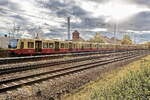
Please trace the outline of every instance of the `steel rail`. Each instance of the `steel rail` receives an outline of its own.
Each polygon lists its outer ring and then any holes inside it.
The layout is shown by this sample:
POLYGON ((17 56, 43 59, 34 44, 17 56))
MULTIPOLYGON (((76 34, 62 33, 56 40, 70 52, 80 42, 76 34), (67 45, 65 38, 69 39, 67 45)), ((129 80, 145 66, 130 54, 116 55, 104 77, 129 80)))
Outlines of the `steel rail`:
MULTIPOLYGON (((94 52, 81 52, 67 53, 53 54, 49 55, 45 55, 31 56, 18 57, 14 57, 0 58, 0 65, 7 64, 15 63, 22 62, 35 61, 49 59, 55 59, 67 56, 82 56, 86 55, 99 54, 106 54, 110 53, 110 54, 115 52, 108 51, 110 52, 106 51, 108 52, 100 51, 96 51, 94 52)), ((138 51, 143 51, 141 50, 135 50, 138 51)), ((127 52, 125 51, 120 51, 123 52, 127 52)), ((131 52, 135 52, 133 51, 128 51, 131 52)))
POLYGON ((127 59, 128 60, 132 59, 137 57, 146 55, 146 53, 144 54, 140 53, 142 54, 138 53, 140 54, 130 54, 118 57, 112 58, 108 60, 108 59, 104 61, 105 60, 97 62, 96 62, 85 64, 83 64, 71 67, 55 70, 43 73, 33 75, 29 76, 19 77, 21 78, 15 79, 15 78, 11 80, 12 79, 3 81, 0 82, 1 87, 0 89, 0 93, 5 92, 9 90, 17 88, 22 86, 23 85, 27 85, 32 84, 34 83, 43 81, 48 79, 52 79, 57 77, 66 75, 70 74, 84 70, 93 68, 98 67, 104 65, 105 65, 116 62, 122 61, 127 59), (33 78, 31 80, 27 80, 29 78, 33 78), (13 84, 9 84, 9 82, 13 82, 13 84), (15 84, 15 81, 19 81, 19 83, 16 82, 15 84), (26 81, 20 81, 22 80, 26 80, 26 81))
MULTIPOLYGON (((48 62, 41 63, 39 64, 40 63, 28 64, 24 65, 20 65, 16 67, 2 68, 0 68, 0 75, 5 74, 17 72, 22 71, 34 69, 48 67, 57 65, 66 64, 74 62, 79 62, 88 60, 92 59, 96 59, 101 58, 113 56, 112 54, 108 55, 109 54, 105 55, 95 56, 91 57, 93 56, 78 58, 74 58, 69 60, 65 60, 50 62, 52 61, 48 62)), ((119 53, 117 54, 113 54, 116 55, 122 55, 119 53)), ((125 54, 127 53, 123 53, 121 54, 125 54)))

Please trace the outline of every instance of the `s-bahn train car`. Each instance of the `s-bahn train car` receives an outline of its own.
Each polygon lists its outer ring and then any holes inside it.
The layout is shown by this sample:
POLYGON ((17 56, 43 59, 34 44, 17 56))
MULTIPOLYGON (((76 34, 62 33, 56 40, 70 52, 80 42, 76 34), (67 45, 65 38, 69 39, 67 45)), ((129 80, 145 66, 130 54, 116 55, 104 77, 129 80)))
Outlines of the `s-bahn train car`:
POLYGON ((140 44, 134 45, 130 45, 112 44, 100 43, 82 42, 77 42, 67 41, 51 40, 33 39, 11 39, 9 43, 9 51, 11 54, 18 55, 26 55, 43 54, 58 53, 75 52, 95 51, 114 51, 112 50, 118 51, 135 50, 144 50, 149 48, 147 47, 149 46, 140 44))
POLYGON ((11 39, 9 42, 8 49, 9 47, 9 52, 12 54, 19 54, 17 55, 24 54, 34 54, 35 50, 36 52, 35 45, 35 41, 32 39, 11 39))

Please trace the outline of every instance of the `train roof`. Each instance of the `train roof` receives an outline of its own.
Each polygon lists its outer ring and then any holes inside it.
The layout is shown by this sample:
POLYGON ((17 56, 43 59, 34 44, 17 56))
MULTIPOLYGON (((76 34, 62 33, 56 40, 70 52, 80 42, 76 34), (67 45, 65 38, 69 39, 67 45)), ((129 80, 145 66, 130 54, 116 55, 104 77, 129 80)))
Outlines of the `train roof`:
MULTIPOLYGON (((23 38, 19 39, 22 40, 26 41, 24 40, 34 41, 32 40, 36 41, 34 40, 45 41, 52 41, 65 42, 63 43, 67 42, 78 43, 82 43, 80 44, 84 43, 91 44, 95 44, 108 45, 121 45, 123 44, 119 44, 105 43, 97 43, 93 42, 79 41, 69 41, 71 40, 67 41, 69 40, 65 40, 51 39, 32 39, 23 38)), ((124 46, 136 46, 145 45, 143 44, 133 44, 127 45, 129 44, 124 44, 124 46)))

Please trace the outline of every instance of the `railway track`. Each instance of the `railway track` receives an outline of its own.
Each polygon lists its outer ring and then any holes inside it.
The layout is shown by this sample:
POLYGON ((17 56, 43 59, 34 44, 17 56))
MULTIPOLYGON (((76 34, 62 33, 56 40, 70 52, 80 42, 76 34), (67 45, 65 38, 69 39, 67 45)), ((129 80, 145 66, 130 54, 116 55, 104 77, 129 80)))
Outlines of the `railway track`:
MULTIPOLYGON (((127 54, 129 53, 123 52, 121 53, 116 53, 118 54, 114 53, 112 54, 98 55, 92 56, 78 57, 74 58, 62 59, 58 60, 58 59, 53 61, 49 60, 49 61, 40 62, 26 63, 24 64, 20 63, 13 66, 7 65, 9 66, 2 66, 1 64, 0 71, 0 75, 4 74, 13 73, 21 71, 24 71, 34 69, 47 67, 52 66, 58 65, 71 63, 74 62, 79 62, 88 60, 95 59, 110 57, 115 55, 119 55, 117 56, 127 54)), ((130 52, 132 54, 137 52, 130 52)))
POLYGON ((105 52, 101 51, 96 51, 94 52, 81 52, 67 53, 57 54, 45 55, 31 56, 18 57, 14 57, 0 58, 0 65, 7 64, 17 63, 24 62, 34 61, 45 60, 56 59, 66 57, 71 57, 82 56, 89 55, 98 54, 102 54, 115 53, 113 51, 109 51, 105 52))
POLYGON ((98 54, 101 52, 76 52, 72 53, 64 53, 60 54, 62 53, 56 54, 42 55, 32 56, 28 56, 18 57, 14 57, 0 58, 0 65, 4 64, 8 64, 9 62, 9 64, 12 63, 24 62, 33 61, 43 60, 52 59, 59 59, 57 58, 67 57, 65 56, 69 57, 82 56, 87 55, 98 54))
MULTIPOLYGON (((11 79, 3 80, 0 81, 0 93, 5 92, 12 89, 15 89, 22 86, 23 85, 28 85, 33 84, 37 82, 46 81, 44 80, 52 79, 58 77, 67 75, 71 74, 85 70, 86 70, 102 66, 103 65, 111 64, 112 63, 121 61, 125 60, 129 59, 128 60, 138 57, 143 56, 148 54, 150 52, 144 52, 146 53, 140 52, 137 52, 133 53, 129 53, 121 55, 117 55, 112 57, 108 59, 105 59, 97 61, 90 63, 87 62, 86 64, 74 65, 70 67, 60 68, 61 69, 46 71, 41 73, 30 75, 23 76, 11 79)), ((10 71, 6 72, 9 73, 10 73, 10 71)), ((95 59, 97 58, 92 58, 95 59)))

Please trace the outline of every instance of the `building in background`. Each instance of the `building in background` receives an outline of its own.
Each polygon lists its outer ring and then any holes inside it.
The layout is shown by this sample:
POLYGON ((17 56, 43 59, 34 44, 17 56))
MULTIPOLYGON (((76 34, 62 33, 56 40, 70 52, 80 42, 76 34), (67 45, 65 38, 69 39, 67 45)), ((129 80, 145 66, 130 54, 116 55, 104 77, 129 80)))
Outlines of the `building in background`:
POLYGON ((117 39, 115 40, 113 39, 115 38, 108 38, 107 36, 103 36, 99 33, 96 33, 96 35, 90 39, 89 38, 88 42, 101 43, 114 43, 114 40, 116 43, 117 44, 121 44, 121 41, 117 39))
POLYGON ((0 48, 5 49, 7 49, 9 44, 9 40, 11 39, 15 39, 13 37, 1 36, 0 37, 0 48))
POLYGON ((81 41, 79 42, 84 41, 84 39, 80 37, 80 33, 76 30, 72 33, 72 41, 81 41))

